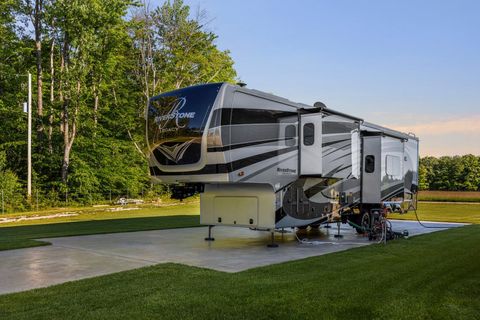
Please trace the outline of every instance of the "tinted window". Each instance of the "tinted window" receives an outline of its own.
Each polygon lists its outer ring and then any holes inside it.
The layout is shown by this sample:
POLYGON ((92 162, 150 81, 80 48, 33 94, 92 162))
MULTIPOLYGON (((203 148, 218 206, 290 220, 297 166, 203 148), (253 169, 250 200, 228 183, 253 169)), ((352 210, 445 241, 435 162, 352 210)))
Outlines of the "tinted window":
POLYGON ((169 92, 152 98, 149 105, 147 116, 147 132, 149 145, 158 162, 163 165, 188 164, 193 164, 199 161, 201 156, 201 138, 207 122, 210 112, 222 83, 199 85, 169 92))
POLYGON ((312 123, 306 123, 303 127, 303 142, 305 146, 310 146, 314 144, 314 124, 312 123))
POLYGON ((367 155, 365 158, 365 172, 368 173, 373 173, 375 169, 375 157, 372 155, 367 155))
POLYGON ((248 109, 232 108, 230 109, 224 108, 220 110, 222 113, 221 120, 221 124, 224 125, 248 124, 265 123, 277 123, 280 118, 289 116, 297 114, 292 112, 276 110, 254 109, 248 109))
POLYGON ((294 139, 296 136, 296 127, 293 125, 287 125, 285 129, 285 143, 287 146, 291 146, 295 145, 295 141, 294 139))

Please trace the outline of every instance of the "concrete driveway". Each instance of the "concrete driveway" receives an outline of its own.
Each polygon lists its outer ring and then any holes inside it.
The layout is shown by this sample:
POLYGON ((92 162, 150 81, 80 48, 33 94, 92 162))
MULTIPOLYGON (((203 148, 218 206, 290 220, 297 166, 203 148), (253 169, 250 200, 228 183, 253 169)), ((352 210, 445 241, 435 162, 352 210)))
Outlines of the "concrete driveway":
MULTIPOLYGON (((210 243, 203 240, 207 233, 207 227, 135 232, 44 239, 53 245, 48 246, 0 252, 0 294, 15 292, 53 285, 69 281, 98 276, 160 263, 172 262, 227 272, 237 272, 256 267, 330 253, 372 244, 366 237, 357 235, 353 229, 345 224, 341 226, 342 239, 337 239, 332 236, 337 232, 335 224, 331 228, 299 235, 300 238, 309 238, 310 243, 299 243, 293 233, 276 234, 276 241, 281 245, 277 248, 267 248, 270 238, 269 233, 242 228, 220 227, 213 228, 213 234, 216 240, 210 243)), ((411 236, 441 230, 445 228, 424 228, 414 221, 393 221, 393 230, 400 231, 407 229, 411 236)), ((429 223, 433 227, 457 227, 465 224, 429 223)))

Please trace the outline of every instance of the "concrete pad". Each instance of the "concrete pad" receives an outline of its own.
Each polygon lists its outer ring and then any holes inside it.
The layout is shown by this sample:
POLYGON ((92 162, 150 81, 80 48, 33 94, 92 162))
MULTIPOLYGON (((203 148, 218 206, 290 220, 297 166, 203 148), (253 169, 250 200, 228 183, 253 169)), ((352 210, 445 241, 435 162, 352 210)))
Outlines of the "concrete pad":
MULTIPOLYGON (((280 246, 276 248, 267 248, 270 238, 270 233, 250 230, 245 228, 221 227, 212 228, 216 241, 208 242, 203 240, 208 233, 205 227, 122 233, 43 239, 53 244, 49 246, 0 252, 0 294, 8 293, 48 286, 65 282, 127 270, 160 263, 173 262, 199 267, 203 267, 226 272, 237 272, 256 267, 330 253, 372 244, 367 238, 356 234, 354 229, 346 225, 341 225, 341 233, 345 236, 340 239, 332 237, 337 231, 336 224, 330 229, 320 228, 320 230, 297 235, 301 239, 309 239, 304 243, 298 242, 294 233, 276 234, 275 240, 280 246)), ((426 223, 436 228, 425 228, 413 221, 392 221, 394 231, 408 230, 411 235, 427 233, 465 225, 463 224, 426 223)))

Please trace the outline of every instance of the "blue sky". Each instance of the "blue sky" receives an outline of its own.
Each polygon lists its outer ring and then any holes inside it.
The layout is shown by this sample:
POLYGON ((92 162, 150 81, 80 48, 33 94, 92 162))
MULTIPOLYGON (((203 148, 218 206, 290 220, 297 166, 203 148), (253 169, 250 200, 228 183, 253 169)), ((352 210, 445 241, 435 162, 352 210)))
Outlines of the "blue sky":
POLYGON ((322 1, 244 0, 240 1, 218 0, 185 0, 194 12, 199 7, 206 10, 211 21, 206 27, 218 35, 217 44, 220 49, 231 51, 239 78, 252 88, 273 93, 291 100, 310 104, 320 100, 331 108, 361 117, 368 121, 415 133, 421 137, 421 155, 480 154, 480 1, 425 1, 352 0, 322 1))

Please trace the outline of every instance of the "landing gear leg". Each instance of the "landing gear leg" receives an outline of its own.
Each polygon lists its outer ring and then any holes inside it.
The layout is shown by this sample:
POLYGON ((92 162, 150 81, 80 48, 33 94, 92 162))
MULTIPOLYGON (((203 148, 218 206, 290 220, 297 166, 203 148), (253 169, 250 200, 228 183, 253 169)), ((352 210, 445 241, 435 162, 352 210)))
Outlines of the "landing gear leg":
POLYGON ((267 247, 271 248, 275 248, 278 247, 278 244, 275 243, 274 231, 272 231, 271 234, 271 243, 267 245, 267 247))
POLYGON ((205 238, 205 241, 213 241, 216 239, 211 236, 211 230, 214 226, 213 225, 209 225, 208 228, 208 237, 205 238))
POLYGON ((337 234, 333 236, 336 238, 343 238, 343 235, 340 234, 340 221, 338 221, 337 224, 337 234))

